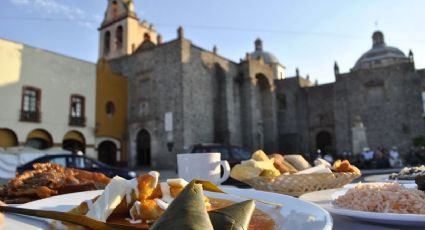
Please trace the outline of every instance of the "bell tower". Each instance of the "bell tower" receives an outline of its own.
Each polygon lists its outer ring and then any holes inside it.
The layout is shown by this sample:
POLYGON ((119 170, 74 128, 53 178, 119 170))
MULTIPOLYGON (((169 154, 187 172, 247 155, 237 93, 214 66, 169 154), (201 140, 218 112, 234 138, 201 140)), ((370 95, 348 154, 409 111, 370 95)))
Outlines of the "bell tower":
POLYGON ((112 59, 130 55, 140 46, 140 44, 147 40, 157 45, 157 34, 152 24, 149 25, 146 21, 140 22, 136 14, 133 0, 107 0, 108 3, 104 18, 99 29, 99 34, 100 38, 99 45, 99 58, 112 59))

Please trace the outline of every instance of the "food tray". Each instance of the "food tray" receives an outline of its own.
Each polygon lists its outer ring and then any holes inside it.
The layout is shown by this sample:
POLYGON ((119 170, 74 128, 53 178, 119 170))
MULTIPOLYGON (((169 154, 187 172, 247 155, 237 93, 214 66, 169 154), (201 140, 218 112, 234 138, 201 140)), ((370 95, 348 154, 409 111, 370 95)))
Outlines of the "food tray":
POLYGON ((329 189, 338 188, 343 186, 349 183, 353 180, 361 176, 361 174, 343 172, 341 173, 324 173, 304 174, 300 174, 282 175, 278 177, 257 177, 244 180, 243 182, 258 190, 267 191, 289 195, 294 196, 299 196, 305 193, 322 190, 329 189))

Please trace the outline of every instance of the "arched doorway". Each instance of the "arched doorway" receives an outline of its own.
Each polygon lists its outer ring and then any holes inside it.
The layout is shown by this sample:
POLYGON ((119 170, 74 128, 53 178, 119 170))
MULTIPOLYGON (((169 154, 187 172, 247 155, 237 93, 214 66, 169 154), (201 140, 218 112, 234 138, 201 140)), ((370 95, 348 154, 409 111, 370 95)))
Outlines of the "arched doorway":
POLYGON ((144 129, 140 131, 139 132, 137 136, 137 165, 140 166, 150 166, 151 160, 151 140, 149 132, 144 129))
POLYGON ((85 139, 83 135, 80 132, 76 131, 70 131, 65 134, 65 135, 62 142, 62 148, 70 151, 74 153, 77 153, 78 151, 85 152, 85 139))
POLYGON ((18 145, 18 141, 17 136, 14 131, 13 131, 9 129, 0 129, 0 147, 5 148, 9 147, 16 146, 18 145))
POLYGON ((98 150, 98 160, 99 160, 109 165, 116 165, 117 161, 116 162, 117 147, 114 142, 110 141, 104 141, 100 143, 97 150, 98 150))
POLYGON ((220 143, 224 144, 229 142, 228 117, 227 104, 226 81, 226 75, 224 70, 217 62, 214 66, 215 71, 214 72, 212 85, 214 90, 213 101, 213 108, 214 130, 214 143, 220 143))
POLYGON ((328 152, 332 150, 332 136, 330 132, 324 131, 320 131, 316 136, 316 149, 320 149, 323 153, 326 152, 328 152))
POLYGON ((38 149, 46 149, 52 147, 53 143, 53 140, 50 134, 46 131, 42 129, 37 129, 30 132, 27 137, 25 145, 31 147, 38 149))
POLYGON ((257 148, 263 149, 268 152, 272 151, 273 139, 273 121, 272 116, 273 118, 272 101, 272 95, 271 86, 267 78, 264 74, 260 73, 256 75, 257 84, 256 91, 257 98, 256 99, 256 106, 255 108, 257 128, 257 138, 258 136, 257 144, 257 148))

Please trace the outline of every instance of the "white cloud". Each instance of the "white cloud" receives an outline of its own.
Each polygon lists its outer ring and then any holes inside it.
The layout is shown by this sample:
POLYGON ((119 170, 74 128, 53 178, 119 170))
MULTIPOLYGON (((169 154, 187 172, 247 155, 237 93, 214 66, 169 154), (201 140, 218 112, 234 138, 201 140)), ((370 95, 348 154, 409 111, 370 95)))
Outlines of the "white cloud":
POLYGON ((91 28, 91 29, 96 28, 96 23, 100 17, 96 15, 90 15, 82 9, 77 7, 68 5, 61 3, 56 0, 10 0, 11 3, 19 7, 26 8, 27 10, 39 12, 44 17, 50 17, 60 19, 66 19, 76 21, 80 25, 91 28))

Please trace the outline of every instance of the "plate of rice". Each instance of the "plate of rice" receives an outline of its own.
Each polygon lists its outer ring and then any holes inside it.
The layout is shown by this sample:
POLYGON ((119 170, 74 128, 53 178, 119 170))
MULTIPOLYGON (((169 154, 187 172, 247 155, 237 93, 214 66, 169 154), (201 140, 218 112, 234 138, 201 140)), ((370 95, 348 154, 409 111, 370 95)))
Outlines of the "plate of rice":
POLYGON ((415 185, 402 185, 398 183, 360 183, 353 186, 338 190, 332 194, 330 201, 326 208, 330 212, 335 214, 347 216, 372 222, 390 224, 418 226, 425 226, 425 192, 418 190, 415 185))

